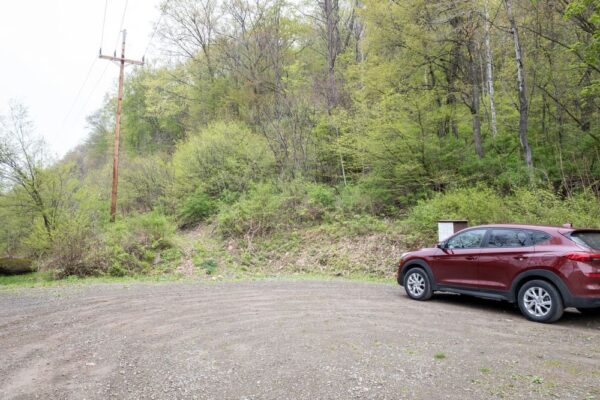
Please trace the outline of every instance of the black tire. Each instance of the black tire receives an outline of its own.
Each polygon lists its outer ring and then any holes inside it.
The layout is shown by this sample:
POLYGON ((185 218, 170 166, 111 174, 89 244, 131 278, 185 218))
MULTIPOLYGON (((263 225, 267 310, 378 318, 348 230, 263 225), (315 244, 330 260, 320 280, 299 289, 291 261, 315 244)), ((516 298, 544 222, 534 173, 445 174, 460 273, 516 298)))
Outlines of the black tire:
POLYGON ((412 299, 422 301, 430 299, 433 293, 430 279, 426 272, 422 268, 416 267, 406 272, 404 278, 403 285, 408 296, 412 299))
POLYGON ((592 316, 600 316, 600 307, 595 307, 597 308, 577 308, 578 311, 582 314, 592 316))
POLYGON ((554 285, 542 280, 532 280, 524 284, 520 289, 518 293, 518 305, 521 312, 526 318, 532 321, 544 323, 549 323, 557 321, 562 315, 564 311, 564 307, 561 295, 554 285))

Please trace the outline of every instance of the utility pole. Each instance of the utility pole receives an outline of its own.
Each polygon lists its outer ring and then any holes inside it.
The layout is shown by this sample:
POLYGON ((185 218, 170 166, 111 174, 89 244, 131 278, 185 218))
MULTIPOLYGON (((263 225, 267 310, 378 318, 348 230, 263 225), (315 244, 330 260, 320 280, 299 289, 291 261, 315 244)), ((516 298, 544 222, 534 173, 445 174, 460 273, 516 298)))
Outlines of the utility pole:
POLYGON ((117 201, 118 177, 119 151, 122 102, 123 92, 124 72, 125 64, 144 65, 144 60, 141 61, 126 59, 125 54, 126 30, 122 30, 122 46, 121 57, 103 55, 101 48, 99 58, 118 62, 120 65, 120 71, 118 85, 117 112, 116 117, 116 124, 114 138, 113 167, 110 219, 111 222, 115 222, 117 201))

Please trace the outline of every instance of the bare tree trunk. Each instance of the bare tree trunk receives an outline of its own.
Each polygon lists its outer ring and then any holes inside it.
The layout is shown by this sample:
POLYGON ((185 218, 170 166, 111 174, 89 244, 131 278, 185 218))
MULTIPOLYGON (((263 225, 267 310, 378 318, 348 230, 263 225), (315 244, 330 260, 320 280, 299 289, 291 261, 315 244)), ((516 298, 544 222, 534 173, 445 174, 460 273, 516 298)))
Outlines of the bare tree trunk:
POLYGON ((530 179, 533 180, 533 165, 532 152, 529 144, 527 135, 528 115, 528 105, 527 92, 522 55, 522 51, 517 26, 514 17, 512 7, 512 0, 504 0, 511 28, 511 32, 513 36, 515 49, 515 57, 517 68, 517 73, 519 96, 519 111, 520 115, 519 122, 519 138, 524 154, 526 164, 530 179))
POLYGON ((497 120, 495 104, 494 82, 493 77, 493 67, 492 54, 490 40, 490 26, 488 6, 488 0, 485 0, 484 7, 485 20, 484 23, 484 39, 486 62, 486 72, 488 91, 490 102, 490 110, 491 118, 490 125, 493 139, 495 139, 497 134, 497 120))
MULTIPOLYGON (((341 51, 341 42, 339 28, 339 23, 340 19, 339 12, 339 0, 323 0, 319 3, 325 22, 325 38, 327 54, 327 86, 326 93, 327 113, 331 119, 333 109, 339 104, 339 97, 335 71, 335 66, 337 58, 341 51)), ((344 162, 342 153, 338 148, 338 152, 340 163, 340 167, 345 187, 347 183, 344 162)), ((339 128, 336 122, 332 122, 335 126, 336 136, 339 140, 339 128)))
POLYGON ((479 91, 480 83, 476 57, 476 51, 474 38, 470 36, 467 44, 469 56, 468 63, 469 61, 469 79, 471 87, 471 95, 469 107, 472 115, 473 137, 476 153, 479 159, 484 158, 484 151, 482 143, 481 130, 480 107, 480 89, 479 91))
POLYGON ((480 105, 478 89, 476 85, 473 85, 473 95, 471 111, 472 115, 473 137, 476 153, 479 159, 484 158, 484 151, 482 143, 481 132, 481 120, 479 110, 479 103, 480 105))
MULTIPOLYGON (((581 122, 580 126, 582 131, 589 132, 591 128, 595 106, 595 101, 592 90, 582 98, 583 103, 581 106, 581 122)), ((586 87, 592 87, 591 75, 592 77, 592 71, 590 67, 587 67, 580 82, 586 87)))
POLYGON ((339 5, 338 0, 322 0, 320 4, 325 22, 325 36, 327 56, 327 102, 328 114, 338 104, 338 93, 335 72, 335 64, 340 51, 339 14, 339 5))

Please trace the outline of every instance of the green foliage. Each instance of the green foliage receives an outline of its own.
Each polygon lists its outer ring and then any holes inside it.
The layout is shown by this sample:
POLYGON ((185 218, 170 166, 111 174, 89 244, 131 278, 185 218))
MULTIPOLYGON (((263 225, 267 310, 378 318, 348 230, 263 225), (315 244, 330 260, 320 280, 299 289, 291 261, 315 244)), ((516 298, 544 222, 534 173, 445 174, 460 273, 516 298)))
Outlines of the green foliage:
POLYGON ((245 191, 252 182, 256 182, 270 175, 273 167, 273 158, 264 139, 240 124, 215 123, 193 135, 186 141, 179 144, 173 156, 174 175, 177 191, 181 194, 193 193, 199 188, 209 195, 216 197, 226 190, 237 192, 245 191))
POLYGON ((140 259, 148 258, 143 254, 145 249, 159 250, 173 247, 173 241, 175 234, 175 225, 170 218, 154 210, 153 212, 144 214, 135 214, 119 220, 116 223, 108 225, 106 233, 108 244, 120 247, 130 254, 134 254, 140 259))
POLYGON ((122 171, 121 178, 120 207, 124 210, 131 212, 148 212, 152 210, 156 207, 170 207, 171 203, 167 197, 172 189, 172 181, 173 179, 171 166, 166 160, 169 156, 162 154, 155 154, 144 157, 136 157, 126 158, 122 161, 121 170, 122 171))
POLYGON ((155 70, 145 68, 136 70, 128 77, 124 92, 123 109, 123 131, 128 133, 123 137, 128 149, 131 153, 149 153, 168 150, 183 136, 184 130, 182 124, 187 106, 178 95, 184 90, 178 86, 165 90, 170 86, 168 72, 164 70, 155 70))
POLYGON ((35 285, 46 285, 55 282, 55 278, 51 272, 34 272, 30 273, 16 275, 10 275, 4 276, 0 275, 0 286, 5 286, 9 287, 13 286, 17 287, 20 286, 24 286, 31 287, 35 285))
POLYGON ((516 223, 561 225, 565 223, 572 223, 578 227, 600 227, 600 204, 595 195, 585 192, 562 199, 550 191, 542 189, 528 189, 520 188, 505 196, 500 195, 497 191, 485 186, 476 187, 456 189, 445 193, 438 193, 428 200, 423 200, 411 209, 405 222, 408 233, 429 243, 436 240, 437 220, 452 219, 467 219, 471 225, 498 223, 516 223))
POLYGON ((41 271, 52 271, 57 277, 99 275, 105 273, 110 265, 110 260, 106 256, 106 248, 97 227, 86 215, 74 214, 66 222, 57 226, 48 245, 47 253, 40 267, 41 271))
POLYGON ((241 197, 239 201, 231 205, 222 207, 217 217, 218 225, 221 232, 225 235, 248 235, 265 234, 278 228, 283 221, 282 215, 289 211, 283 208, 283 198, 276 188, 274 184, 266 183, 256 185, 241 197))
POLYGON ((342 188, 340 194, 337 199, 337 209, 345 215, 370 214, 379 214, 391 203, 390 199, 389 192, 386 188, 380 187, 369 182, 362 182, 355 185, 350 185, 342 188))
POLYGON ((168 217, 156 212, 132 215, 120 220, 113 224, 99 225, 86 216, 79 214, 72 215, 68 222, 60 225, 56 228, 50 241, 42 243, 46 248, 40 270, 53 272, 59 277, 74 276, 107 275, 118 277, 142 273, 167 272, 176 269, 182 253, 174 246, 175 225, 168 217))
POLYGON ((366 214, 356 214, 352 216, 335 216, 331 224, 323 226, 325 230, 339 237, 361 236, 377 232, 389 232, 389 226, 385 221, 373 216, 366 214))
POLYGON ((217 268, 217 264, 215 260, 211 259, 207 259, 200 262, 198 266, 199 267, 203 269, 207 275, 213 275, 217 268))
POLYGON ((199 187, 193 194, 187 197, 179 213, 179 225, 182 227, 187 227, 195 225, 205 220, 217 212, 218 208, 217 202, 202 190, 199 187))
POLYGON ((219 229, 225 235, 247 235, 252 236, 266 234, 280 229, 291 228, 298 224, 313 223, 324 220, 330 211, 334 210, 335 199, 332 189, 322 185, 297 180, 278 185, 274 183, 263 183, 255 185, 234 204, 222 206, 217 217, 219 229))

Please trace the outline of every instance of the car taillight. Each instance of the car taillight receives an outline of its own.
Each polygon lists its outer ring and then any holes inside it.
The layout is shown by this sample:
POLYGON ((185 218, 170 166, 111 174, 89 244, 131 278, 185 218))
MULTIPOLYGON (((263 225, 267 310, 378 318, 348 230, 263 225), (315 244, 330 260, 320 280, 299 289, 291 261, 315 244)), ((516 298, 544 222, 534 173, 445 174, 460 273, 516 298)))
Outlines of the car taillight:
MULTIPOLYGON (((600 254, 596 253, 574 252, 566 254, 567 258, 574 261, 585 262, 600 262, 600 254)), ((591 271, 582 271, 587 277, 594 278, 600 278, 600 267, 595 266, 589 266, 585 269, 589 269, 591 267, 591 271)))
POLYGON ((591 253, 579 252, 573 252, 571 253, 565 254, 567 258, 574 261, 589 262, 596 261, 600 261, 600 254, 591 253))

